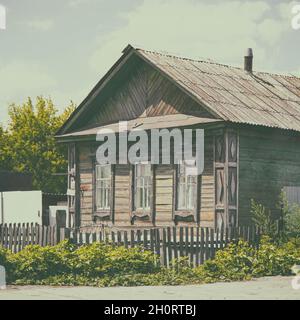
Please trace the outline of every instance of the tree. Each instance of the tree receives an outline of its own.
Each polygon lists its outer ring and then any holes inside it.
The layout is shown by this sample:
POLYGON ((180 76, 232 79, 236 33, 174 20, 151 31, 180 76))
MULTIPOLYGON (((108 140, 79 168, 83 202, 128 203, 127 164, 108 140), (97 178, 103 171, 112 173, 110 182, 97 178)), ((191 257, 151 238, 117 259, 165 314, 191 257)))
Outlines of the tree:
POLYGON ((51 99, 46 99, 40 96, 36 100, 35 105, 30 98, 22 105, 12 104, 9 108, 9 121, 7 129, 0 128, 0 167, 18 172, 27 172, 32 174, 34 187, 45 192, 66 192, 66 177, 62 176, 54 176, 58 173, 65 173, 67 170, 66 146, 57 144, 55 139, 55 135, 57 131, 67 119, 75 108, 72 102, 63 113, 59 114, 51 99))

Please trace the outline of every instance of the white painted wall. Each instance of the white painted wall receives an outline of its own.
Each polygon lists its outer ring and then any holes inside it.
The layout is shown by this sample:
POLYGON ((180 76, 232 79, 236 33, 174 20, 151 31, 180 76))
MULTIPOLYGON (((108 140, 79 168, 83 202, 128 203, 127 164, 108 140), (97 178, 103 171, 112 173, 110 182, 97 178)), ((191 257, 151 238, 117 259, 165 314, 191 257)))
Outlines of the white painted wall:
MULTIPOLYGON (((36 223, 42 224, 42 191, 23 191, 21 192, 3 192, 4 206, 4 223, 36 223)), ((0 198, 0 212, 1 210, 1 196, 0 198)), ((1 211, 0 213, 0 221, 1 219, 1 211)), ((1 220, 0 223, 3 223, 1 220)))
POLYGON ((66 213, 66 225, 68 228, 69 224, 69 221, 68 216, 69 218, 68 207, 66 206, 49 206, 49 225, 52 226, 56 226, 56 212, 59 210, 65 211, 66 213))

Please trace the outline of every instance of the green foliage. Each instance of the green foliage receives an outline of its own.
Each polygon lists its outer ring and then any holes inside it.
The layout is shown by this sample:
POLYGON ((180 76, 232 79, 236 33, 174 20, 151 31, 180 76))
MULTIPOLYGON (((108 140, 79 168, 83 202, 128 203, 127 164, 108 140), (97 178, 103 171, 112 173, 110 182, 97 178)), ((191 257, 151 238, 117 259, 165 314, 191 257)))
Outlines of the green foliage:
POLYGON ((206 261, 203 266, 200 266, 196 271, 200 277, 202 277, 205 282, 226 281, 234 281, 247 280, 253 277, 272 276, 283 275, 283 276, 291 274, 291 268, 296 264, 300 264, 300 250, 299 243, 290 243, 280 246, 275 245, 268 236, 262 238, 259 249, 251 248, 248 243, 244 241, 240 241, 236 244, 231 244, 223 250, 217 252, 215 259, 206 261))
POLYGON ((262 239, 259 250, 258 249, 254 257, 252 269, 252 275, 255 277, 261 276, 265 276, 290 275, 292 266, 300 263, 300 256, 299 247, 297 248, 291 246, 287 244, 281 246, 277 246, 271 242, 269 238, 266 237, 262 239))
POLYGON ((218 251, 214 260, 209 260, 205 262, 203 266, 199 267, 198 271, 200 276, 205 277, 207 282, 222 281, 235 281, 247 279, 251 278, 252 266, 253 258, 255 254, 255 250, 247 243, 243 241, 240 241, 236 244, 229 244, 223 251, 218 251))
POLYGON ((138 247, 129 249, 122 247, 116 247, 101 243, 93 243, 92 245, 82 246, 75 251, 76 258, 73 271, 77 274, 82 274, 89 277, 94 277, 106 275, 124 274, 145 273, 155 272, 156 268, 156 263, 157 257, 150 252, 138 247))
POLYGON ((256 202, 252 198, 251 203, 251 209, 252 219, 253 223, 263 231, 265 235, 272 237, 273 237, 276 232, 276 224, 272 215, 272 212, 261 204, 260 204, 256 202))
POLYGON ((28 246, 23 250, 10 256, 10 262, 14 267, 11 269, 12 277, 17 283, 25 283, 27 284, 46 281, 46 279, 52 279, 56 282, 72 282, 71 278, 82 283, 83 279, 96 279, 104 277, 112 277, 116 275, 128 275, 138 273, 142 274, 153 273, 158 271, 157 257, 152 253, 137 247, 129 249, 122 247, 116 247, 101 243, 95 243, 77 248, 67 241, 65 241, 56 246, 50 247, 28 246))
POLYGON ((6 267, 4 268, 8 268, 10 265, 9 260, 10 252, 4 248, 3 249, 0 245, 0 265, 6 267))
POLYGON ((52 276, 65 274, 72 271, 72 261, 74 257, 73 251, 74 247, 67 242, 63 242, 58 245, 51 247, 41 247, 37 245, 32 246, 28 246, 23 250, 11 256, 10 260, 13 266, 13 279, 19 279, 32 280, 32 281, 44 279, 52 276))
POLYGON ((62 173, 66 172, 67 163, 65 146, 58 145, 55 140, 55 135, 57 131, 67 119, 75 107, 73 103, 61 114, 58 113, 51 99, 46 99, 42 97, 37 97, 35 105, 29 97, 26 103, 20 105, 12 104, 9 109, 9 122, 6 131, 0 126, 0 168, 20 172, 27 172, 33 174, 33 183, 35 188, 47 192, 60 192, 65 191, 66 182, 64 177, 56 177, 52 175, 55 173, 62 173))
POLYGON ((300 238, 300 206, 296 204, 294 204, 290 205, 287 200, 286 196, 283 192, 280 196, 280 201, 279 203, 283 213, 284 233, 285 238, 289 239, 290 238, 300 238))
POLYGON ((217 252, 214 260, 208 260, 202 265, 196 268, 189 267, 187 258, 181 258, 173 262, 174 268, 168 269, 159 265, 156 255, 139 247, 127 249, 123 247, 118 247, 108 244, 95 243, 91 245, 76 247, 67 241, 63 242, 56 246, 42 248, 38 246, 29 246, 17 254, 8 253, 5 249, 0 249, 0 260, 8 271, 8 278, 10 283, 25 285, 77 285, 106 287, 111 286, 129 286, 178 285, 208 283, 222 281, 237 281, 246 280, 256 277, 282 275, 290 275, 292 266, 300 264, 300 243, 298 238, 279 246, 271 242, 270 238, 264 237, 261 241, 259 249, 254 248, 244 241, 230 244, 224 249, 217 252))

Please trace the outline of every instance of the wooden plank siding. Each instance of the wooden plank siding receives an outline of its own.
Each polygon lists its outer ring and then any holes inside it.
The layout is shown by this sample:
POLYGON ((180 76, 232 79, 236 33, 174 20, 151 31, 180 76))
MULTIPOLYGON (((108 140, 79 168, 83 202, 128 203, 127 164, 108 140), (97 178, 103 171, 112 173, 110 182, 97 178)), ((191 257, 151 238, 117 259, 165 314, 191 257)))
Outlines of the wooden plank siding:
POLYGON ((239 172, 240 177, 239 182, 239 224, 247 224, 251 222, 250 206, 251 198, 271 209, 276 219, 280 213, 278 206, 278 199, 283 187, 289 186, 300 187, 300 151, 299 147, 300 139, 300 134, 292 132, 274 129, 246 127, 239 127, 240 147, 239 172))
POLYGON ((89 145, 80 144, 78 147, 79 157, 79 168, 80 190, 80 214, 81 226, 89 226, 93 224, 93 200, 94 194, 93 196, 94 191, 93 187, 94 181, 94 176, 93 178, 94 170, 93 165, 94 161, 91 155, 91 149, 89 145))
MULTIPOLYGON (((103 224, 109 226, 128 227, 132 226, 131 216, 132 208, 132 185, 131 166, 119 164, 115 165, 114 174, 114 196, 113 219, 109 220, 93 220, 94 193, 94 176, 95 156, 96 146, 87 142, 78 145, 79 156, 80 196, 80 211, 81 227, 85 228, 99 226, 103 224)), ((176 166, 172 165, 162 165, 155 165, 154 176, 154 204, 153 221, 144 221, 137 219, 133 222, 134 227, 175 226, 174 217, 174 189, 175 181, 174 181, 176 166)), ((188 225, 195 226, 199 225, 207 227, 213 227, 215 214, 213 153, 213 137, 207 129, 205 132, 205 158, 204 171, 200 178, 198 184, 198 206, 195 221, 191 222, 180 221, 177 225, 188 225)))

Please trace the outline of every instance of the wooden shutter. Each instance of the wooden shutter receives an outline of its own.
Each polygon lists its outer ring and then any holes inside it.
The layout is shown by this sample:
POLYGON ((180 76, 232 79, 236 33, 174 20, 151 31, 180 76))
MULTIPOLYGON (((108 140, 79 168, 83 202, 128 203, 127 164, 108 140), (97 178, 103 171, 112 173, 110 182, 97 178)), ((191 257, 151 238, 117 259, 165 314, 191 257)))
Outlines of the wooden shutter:
POLYGON ((230 129, 226 129, 218 132, 215 136, 214 142, 215 146, 214 154, 215 180, 215 204, 216 218, 215 216, 216 227, 222 228, 220 227, 236 226, 238 222, 238 151, 239 145, 237 132, 230 129))

